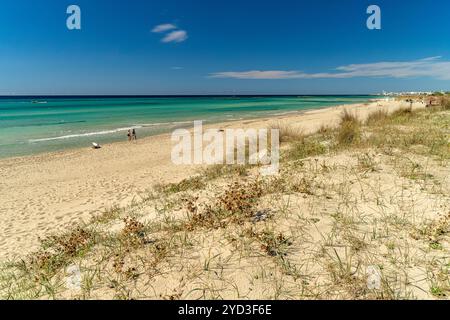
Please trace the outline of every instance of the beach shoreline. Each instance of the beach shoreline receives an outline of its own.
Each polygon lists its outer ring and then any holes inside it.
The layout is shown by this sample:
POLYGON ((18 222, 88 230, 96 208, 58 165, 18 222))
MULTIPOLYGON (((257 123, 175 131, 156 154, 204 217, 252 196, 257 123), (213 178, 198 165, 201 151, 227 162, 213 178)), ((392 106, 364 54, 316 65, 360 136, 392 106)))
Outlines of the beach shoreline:
POLYGON ((244 97, 228 98, 224 97, 182 98, 177 97, 157 98, 111 98, 98 99, 87 97, 80 99, 49 98, 42 104, 32 102, 32 98, 8 99, 0 99, 1 118, 0 135, 0 159, 33 155, 83 148, 94 142, 102 145, 123 141, 129 128, 139 130, 139 138, 169 133, 178 128, 184 128, 191 125, 194 120, 202 119, 206 124, 263 118, 287 114, 294 112, 343 104, 364 103, 377 96, 316 96, 314 97, 244 97))
MULTIPOLYGON (((171 162, 171 147, 170 134, 161 134, 140 139, 136 142, 116 142, 103 145, 103 149, 95 150, 87 147, 13 158, 0 159, 0 224, 4 227, 0 239, 0 260, 30 252, 39 247, 39 239, 49 234, 61 231, 68 226, 82 222, 86 222, 94 216, 109 208, 116 206, 125 207, 149 193, 156 184, 176 182, 196 174, 202 166, 196 165, 176 165, 171 162)), ((287 125, 300 128, 306 134, 316 131, 322 126, 336 126, 339 122, 339 116, 345 108, 356 114, 362 121, 374 110, 384 109, 390 111, 403 107, 409 107, 409 103, 398 101, 377 100, 366 103, 343 105, 303 111, 272 117, 232 121, 204 125, 204 129, 213 128, 221 129, 236 128, 269 128, 275 124, 287 125)), ((416 103, 413 108, 424 108, 424 104, 416 103)))

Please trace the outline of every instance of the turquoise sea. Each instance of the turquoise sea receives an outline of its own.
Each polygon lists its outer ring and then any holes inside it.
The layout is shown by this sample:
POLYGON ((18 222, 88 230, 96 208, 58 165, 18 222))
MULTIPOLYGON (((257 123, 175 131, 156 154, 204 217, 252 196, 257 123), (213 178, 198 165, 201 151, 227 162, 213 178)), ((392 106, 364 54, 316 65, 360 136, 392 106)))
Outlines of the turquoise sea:
POLYGON ((0 158, 20 156, 79 147, 89 147, 92 141, 102 144, 117 141, 125 141, 128 128, 135 128, 139 137, 149 136, 165 132, 169 132, 175 128, 192 126, 193 120, 203 120, 208 123, 263 117, 336 105, 364 102, 377 97, 371 96, 241 96, 236 97, 226 96, 201 96, 197 97, 30 97, 0 97, 0 158))

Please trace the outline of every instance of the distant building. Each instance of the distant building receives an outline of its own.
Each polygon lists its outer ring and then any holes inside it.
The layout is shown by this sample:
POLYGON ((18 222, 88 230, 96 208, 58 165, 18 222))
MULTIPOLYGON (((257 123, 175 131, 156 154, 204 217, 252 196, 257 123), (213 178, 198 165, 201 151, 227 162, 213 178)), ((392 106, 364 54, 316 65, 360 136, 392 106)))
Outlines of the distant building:
POLYGON ((400 96, 417 95, 431 95, 434 93, 432 92, 412 91, 408 92, 389 92, 383 91, 382 94, 384 96, 400 96))

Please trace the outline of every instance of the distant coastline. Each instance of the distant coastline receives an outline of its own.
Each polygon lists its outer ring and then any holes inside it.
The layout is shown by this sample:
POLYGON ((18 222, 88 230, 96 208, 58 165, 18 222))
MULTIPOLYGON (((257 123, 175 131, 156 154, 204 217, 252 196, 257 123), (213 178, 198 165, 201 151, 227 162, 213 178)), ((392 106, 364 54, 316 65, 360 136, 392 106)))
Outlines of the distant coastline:
POLYGON ((376 97, 381 95, 379 94, 193 94, 191 95, 176 94, 172 95, 0 95, 0 99, 31 99, 60 98, 66 99, 69 98, 188 98, 203 97, 207 98, 216 97, 244 97, 248 98, 253 97, 316 97, 325 96, 331 97, 336 96, 340 97, 357 96, 364 97, 368 96, 372 96, 376 97))

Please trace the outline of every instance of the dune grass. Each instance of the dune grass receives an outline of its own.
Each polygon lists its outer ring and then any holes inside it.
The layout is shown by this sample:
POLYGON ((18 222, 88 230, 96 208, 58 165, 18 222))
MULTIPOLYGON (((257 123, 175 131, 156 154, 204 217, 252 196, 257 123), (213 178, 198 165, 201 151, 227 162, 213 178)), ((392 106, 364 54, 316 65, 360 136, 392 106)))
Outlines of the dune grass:
POLYGON ((343 146, 348 146, 359 142, 361 137, 361 125, 360 121, 356 115, 351 113, 346 108, 342 113, 340 119, 341 121, 338 130, 337 137, 337 141, 338 145, 343 146))

